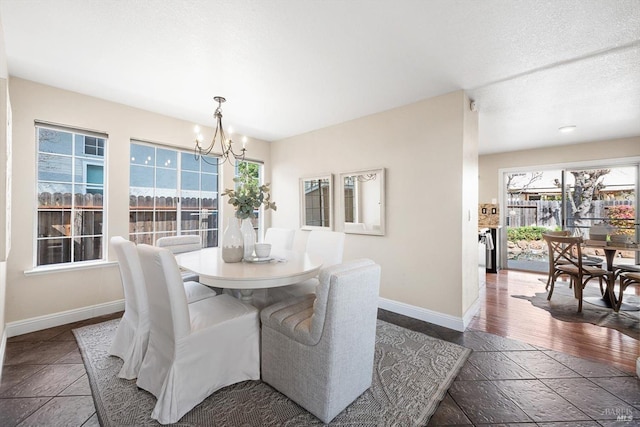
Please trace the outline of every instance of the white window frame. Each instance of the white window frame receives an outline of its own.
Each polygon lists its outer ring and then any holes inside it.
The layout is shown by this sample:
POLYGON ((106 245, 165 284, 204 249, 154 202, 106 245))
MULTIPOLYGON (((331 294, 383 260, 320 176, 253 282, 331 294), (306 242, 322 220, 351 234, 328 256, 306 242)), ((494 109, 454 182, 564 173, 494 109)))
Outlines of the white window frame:
MULTIPOLYGON (((35 217, 33 235, 33 257, 32 261, 33 269, 28 272, 47 270, 65 270, 70 268, 85 267, 106 262, 107 258, 108 214, 107 210, 108 202, 108 143, 109 137, 106 133, 69 126, 37 121, 34 124, 34 137, 36 146, 35 155, 35 200, 34 213, 35 217), (75 234, 74 217, 84 208, 76 206, 75 195, 72 192, 70 213, 69 236, 61 236, 55 238, 67 239, 71 242, 70 253, 71 262, 58 262, 38 265, 38 245, 40 241, 48 240, 52 238, 39 236, 40 217, 39 212, 48 210, 40 208, 39 195, 39 186, 41 182, 39 178, 39 157, 41 153, 40 148, 39 129, 48 129, 72 134, 72 151, 70 155, 53 153, 56 155, 71 157, 72 164, 70 173, 72 182, 60 184, 70 184, 72 191, 75 185, 87 186, 86 179, 86 163, 103 166, 102 216, 101 233, 91 235, 75 234), (86 237, 100 237, 100 257, 88 260, 74 260, 75 254, 74 239, 86 237), (76 135, 86 136, 104 140, 104 150, 103 155, 86 154, 84 148, 81 154, 76 153, 76 135), (76 162, 82 162, 81 167, 84 173, 83 182, 76 181, 75 171, 78 166, 76 162), (104 159, 102 163, 84 156, 93 156, 104 159)), ((65 212, 61 209, 61 215, 65 212)))
MULTIPOLYGON (((130 147, 134 144, 159 149, 173 151, 176 153, 176 194, 177 200, 176 205, 176 227, 174 231, 157 230, 156 214, 158 211, 155 204, 156 200, 156 196, 154 194, 154 208, 149 211, 153 213, 153 230, 150 232, 129 232, 128 237, 150 235, 152 243, 155 244, 159 234, 164 235, 168 233, 174 233, 175 235, 192 234, 195 230, 182 230, 182 190, 181 185, 182 159, 181 161, 182 154, 187 154, 194 155, 191 151, 181 148, 134 139, 130 140, 130 147)), ((217 202, 217 220, 214 228, 198 229, 200 233, 205 232, 213 231, 217 233, 217 244, 219 245, 222 235, 220 228, 220 199, 221 169, 218 165, 216 194, 217 202)), ((156 188, 155 177, 155 171, 158 166, 154 164, 154 192, 156 188)), ((136 211, 129 203, 129 213, 136 211)), ((203 235, 203 245, 206 246, 207 242, 203 235)), ((218 162, 218 157, 208 156, 218 162)), ((201 212, 205 209, 201 206, 197 209, 201 212)), ((199 172, 200 176, 203 173, 201 169, 199 172)), ((129 196, 131 186, 129 182, 129 196)), ((131 167, 131 160, 128 165, 131 167)), ((209 171, 204 173, 211 174, 209 171)))

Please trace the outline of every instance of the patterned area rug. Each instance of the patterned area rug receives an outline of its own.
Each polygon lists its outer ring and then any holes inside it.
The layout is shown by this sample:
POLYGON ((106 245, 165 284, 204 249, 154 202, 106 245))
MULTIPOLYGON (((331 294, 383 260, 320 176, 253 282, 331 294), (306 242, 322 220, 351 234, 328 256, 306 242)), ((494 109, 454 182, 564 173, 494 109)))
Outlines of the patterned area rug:
MULTIPOLYGON (((373 386, 336 417, 330 425, 334 426, 409 426, 426 425, 471 352, 469 349, 378 320, 373 386)), ((149 426, 160 425, 149 417, 156 400, 152 395, 136 387, 135 381, 120 379, 116 375, 123 363, 120 359, 106 354, 119 321, 118 319, 73 330, 81 350, 101 425, 106 427, 119 426, 149 426)), ((283 395, 261 381, 246 381, 222 389, 210 396, 174 425, 185 426, 305 426, 324 425, 319 420, 283 395)))
MULTIPOLYGON (((551 300, 547 301, 547 291, 539 292, 533 296, 513 295, 511 297, 529 300, 533 306, 548 311, 552 316, 560 321, 590 323, 600 326, 614 329, 637 340, 640 339, 640 311, 621 311, 616 313, 613 309, 592 304, 584 300, 582 313, 577 313, 578 301, 574 296, 573 289, 568 288, 568 283, 559 281, 555 286, 551 300)), ((601 295, 596 280, 593 284, 588 284, 583 292, 586 299, 599 299, 601 295)), ((640 300, 639 296, 626 294, 622 302, 640 306, 640 300)), ((630 286, 629 290, 634 289, 630 286)))

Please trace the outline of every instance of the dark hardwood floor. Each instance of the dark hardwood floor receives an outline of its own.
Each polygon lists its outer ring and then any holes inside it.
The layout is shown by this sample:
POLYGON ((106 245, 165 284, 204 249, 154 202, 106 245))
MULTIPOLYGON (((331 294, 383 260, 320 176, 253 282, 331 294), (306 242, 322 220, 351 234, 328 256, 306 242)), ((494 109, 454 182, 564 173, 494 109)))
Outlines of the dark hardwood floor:
MULTIPOLYGON (((486 291, 480 312, 473 320, 469 328, 484 331, 571 355, 596 361, 600 361, 629 372, 636 372, 636 358, 640 355, 640 336, 635 339, 615 330, 587 323, 561 321, 554 318, 546 311, 535 307, 527 300, 512 297, 512 295, 521 295, 532 296, 536 293, 544 292, 544 283, 540 283, 540 278, 546 279, 546 275, 512 270, 501 270, 496 274, 487 274, 487 282, 486 291)), ((640 291, 640 287, 635 287, 636 294, 640 291)))

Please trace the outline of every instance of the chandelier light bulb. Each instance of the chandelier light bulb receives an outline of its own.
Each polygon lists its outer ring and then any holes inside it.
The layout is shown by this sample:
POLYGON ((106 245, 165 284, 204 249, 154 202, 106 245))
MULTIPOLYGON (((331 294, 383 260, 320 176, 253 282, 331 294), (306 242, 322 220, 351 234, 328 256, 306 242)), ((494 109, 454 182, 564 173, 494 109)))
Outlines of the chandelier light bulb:
POLYGON ((569 125, 567 126, 563 126, 558 129, 560 133, 568 133, 572 132, 576 130, 576 126, 574 125, 569 125))

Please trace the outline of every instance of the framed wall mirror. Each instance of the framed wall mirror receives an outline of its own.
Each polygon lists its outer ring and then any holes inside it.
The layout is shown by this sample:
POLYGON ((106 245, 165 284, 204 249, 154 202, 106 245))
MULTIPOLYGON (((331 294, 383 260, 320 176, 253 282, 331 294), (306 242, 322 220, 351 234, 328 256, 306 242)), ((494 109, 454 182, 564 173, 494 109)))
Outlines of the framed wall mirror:
POLYGON ((300 178, 301 223, 301 228, 307 230, 320 228, 325 229, 333 229, 333 175, 330 174, 300 178))
POLYGON ((340 222, 345 233, 379 235, 385 235, 385 168, 349 172, 340 174, 340 191, 339 195, 340 205, 340 222))

